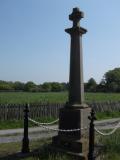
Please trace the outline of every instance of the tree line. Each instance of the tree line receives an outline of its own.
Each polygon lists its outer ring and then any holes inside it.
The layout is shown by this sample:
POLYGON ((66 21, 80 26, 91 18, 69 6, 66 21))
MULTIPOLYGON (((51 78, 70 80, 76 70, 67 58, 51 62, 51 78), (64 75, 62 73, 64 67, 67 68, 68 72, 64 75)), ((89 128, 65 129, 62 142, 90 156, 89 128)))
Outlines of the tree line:
MULTIPOLYGON (((8 81, 4 81, 0 80, 0 91, 18 91, 35 92, 54 92, 67 91, 69 87, 69 84, 64 82, 63 83, 55 82, 45 82, 42 84, 40 84, 38 85, 31 81, 25 83, 18 81, 14 82, 8 81)), ((100 83, 97 83, 94 78, 90 78, 87 83, 84 84, 85 91, 88 92, 120 92, 120 68, 116 68, 114 69, 109 71, 105 73, 100 83)))
POLYGON ((95 80, 93 79, 95 78, 90 78, 86 84, 85 85, 85 90, 88 92, 120 92, 120 68, 115 68, 112 70, 110 70, 104 74, 103 78, 99 84, 97 84, 95 80))
POLYGON ((29 81, 25 83, 18 81, 14 82, 8 81, 4 81, 0 80, 0 91, 19 91, 34 92, 55 92, 64 91, 68 89, 68 85, 67 83, 51 82, 46 82, 42 84, 40 84, 38 85, 31 81, 29 81))

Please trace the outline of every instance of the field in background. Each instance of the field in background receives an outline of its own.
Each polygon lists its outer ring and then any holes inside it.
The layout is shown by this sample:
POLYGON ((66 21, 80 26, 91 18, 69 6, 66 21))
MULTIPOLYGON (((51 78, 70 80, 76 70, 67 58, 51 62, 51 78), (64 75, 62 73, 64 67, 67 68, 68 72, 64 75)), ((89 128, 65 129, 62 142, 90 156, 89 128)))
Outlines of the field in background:
POLYGON ((37 92, 39 93, 29 92, 0 92, 0 104, 9 104, 7 103, 13 104, 11 103, 16 104, 32 103, 48 102, 53 103, 58 103, 65 102, 67 99, 67 92, 51 92, 41 93, 37 92))
MULTIPOLYGON (((32 103, 48 102, 51 103, 65 103, 67 101, 68 97, 68 93, 66 92, 55 92, 39 93, 22 92, 0 92, 0 104, 6 104, 10 103, 11 105, 11 103, 15 104, 32 103)), ((97 102, 110 101, 120 101, 120 93, 85 93, 85 101, 88 102, 95 102, 93 101, 97 102)))

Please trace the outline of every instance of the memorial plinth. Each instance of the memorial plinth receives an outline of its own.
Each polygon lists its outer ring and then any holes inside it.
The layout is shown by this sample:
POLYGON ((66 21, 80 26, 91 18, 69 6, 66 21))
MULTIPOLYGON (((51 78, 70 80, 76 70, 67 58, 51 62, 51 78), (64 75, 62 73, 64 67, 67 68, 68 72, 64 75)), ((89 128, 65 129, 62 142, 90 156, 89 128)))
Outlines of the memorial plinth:
POLYGON ((73 11, 71 15, 69 15, 69 20, 73 21, 73 27, 71 28, 65 29, 65 33, 66 31, 71 37, 70 59, 70 65, 69 86, 69 97, 68 101, 64 107, 64 108, 60 109, 59 116, 59 129, 67 130, 72 129, 72 130, 79 129, 81 129, 79 131, 65 132, 58 131, 58 136, 57 136, 53 138, 53 144, 54 144, 60 148, 63 149, 72 154, 76 154, 82 158, 80 159, 84 159, 87 160, 88 149, 89 139, 88 137, 89 133, 89 123, 88 116, 90 113, 91 108, 87 106, 84 102, 84 92, 83 71, 83 63, 82 42, 82 35, 86 33, 88 31, 87 30, 81 27, 79 22, 81 18, 85 17, 84 16, 83 12, 82 12, 77 8, 73 8, 73 11))

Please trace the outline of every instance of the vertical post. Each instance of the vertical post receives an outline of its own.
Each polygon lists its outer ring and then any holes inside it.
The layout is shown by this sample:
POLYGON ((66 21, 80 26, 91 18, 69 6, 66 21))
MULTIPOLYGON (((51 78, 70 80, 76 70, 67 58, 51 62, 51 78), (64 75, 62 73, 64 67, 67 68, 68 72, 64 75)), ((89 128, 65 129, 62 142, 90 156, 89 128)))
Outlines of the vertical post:
POLYGON ((94 140, 95 136, 94 127, 94 120, 96 120, 95 113, 93 109, 91 111, 91 116, 88 117, 88 118, 90 121, 89 136, 89 147, 88 160, 95 160, 94 149, 94 140))
POLYGON ((72 28, 65 29, 65 33, 66 31, 71 37, 71 41, 70 58, 70 68, 69 85, 69 104, 72 104, 73 106, 78 105, 83 105, 84 103, 84 90, 83 73, 83 59, 82 42, 82 35, 86 33, 87 31, 87 30, 81 27, 80 24, 80 20, 84 17, 84 13, 77 8, 73 8, 73 10, 72 14, 69 15, 69 20, 73 21, 73 25, 72 28))
POLYGON ((29 111, 28 107, 29 109, 29 104, 27 104, 25 105, 24 114, 24 134, 22 146, 22 153, 26 153, 30 152, 29 145, 28 131, 28 113, 29 111))

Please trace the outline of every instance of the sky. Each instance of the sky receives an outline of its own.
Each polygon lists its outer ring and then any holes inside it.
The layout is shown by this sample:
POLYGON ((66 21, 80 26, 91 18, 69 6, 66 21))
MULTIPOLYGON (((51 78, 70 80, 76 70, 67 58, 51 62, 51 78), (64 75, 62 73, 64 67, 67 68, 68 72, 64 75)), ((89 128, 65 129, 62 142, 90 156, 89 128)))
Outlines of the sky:
POLYGON ((107 71, 115 68, 120 66, 120 0, 52 0, 0 0, 0 80, 11 81, 19 81, 23 82, 32 81, 38 84, 45 82, 51 82, 55 81, 60 82, 69 82, 69 72, 70 50, 70 37, 64 30, 67 28, 73 27, 71 21, 69 21, 68 17, 71 13, 73 8, 77 7, 84 12, 85 16, 81 21, 81 26, 87 29, 89 31, 82 37, 83 43, 83 54, 84 76, 84 81, 86 82, 92 77, 99 83, 107 71))

